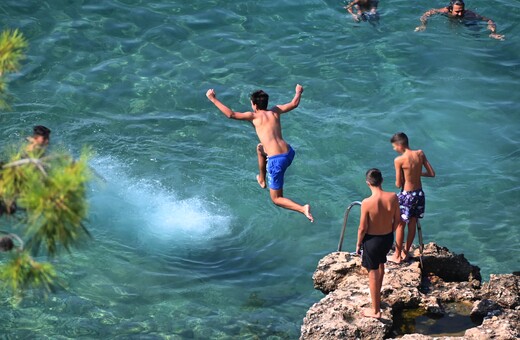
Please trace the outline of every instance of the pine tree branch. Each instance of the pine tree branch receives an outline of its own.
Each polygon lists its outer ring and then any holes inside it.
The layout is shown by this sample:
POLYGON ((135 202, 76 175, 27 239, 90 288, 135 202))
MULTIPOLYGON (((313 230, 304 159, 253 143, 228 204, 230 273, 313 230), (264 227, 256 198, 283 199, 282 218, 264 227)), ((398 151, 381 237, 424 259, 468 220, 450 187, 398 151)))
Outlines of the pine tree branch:
POLYGON ((25 158, 23 159, 8 163, 2 166, 3 169, 14 167, 17 167, 23 165, 30 164, 34 164, 43 174, 46 178, 48 176, 47 173, 43 167, 42 159, 34 158, 25 158))

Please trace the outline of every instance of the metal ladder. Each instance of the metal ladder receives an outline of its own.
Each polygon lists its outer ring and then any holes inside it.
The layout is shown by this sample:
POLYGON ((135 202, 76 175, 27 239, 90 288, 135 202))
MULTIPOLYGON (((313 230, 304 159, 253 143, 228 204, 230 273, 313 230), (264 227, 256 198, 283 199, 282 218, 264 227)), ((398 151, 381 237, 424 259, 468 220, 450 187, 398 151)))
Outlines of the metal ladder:
POLYGON ((344 238, 347 222, 349 213, 353 206, 357 205, 361 206, 361 202, 359 201, 354 201, 347 207, 344 216, 344 220, 342 229, 338 246, 338 252, 342 251, 342 246, 344 238))

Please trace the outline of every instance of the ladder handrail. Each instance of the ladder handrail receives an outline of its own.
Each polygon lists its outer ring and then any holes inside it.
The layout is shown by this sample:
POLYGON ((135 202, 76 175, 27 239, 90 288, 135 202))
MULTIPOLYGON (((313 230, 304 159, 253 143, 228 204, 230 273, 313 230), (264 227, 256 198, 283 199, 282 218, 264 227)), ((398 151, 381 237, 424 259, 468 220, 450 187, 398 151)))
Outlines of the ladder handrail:
POLYGON ((343 225, 342 229, 338 246, 338 252, 341 251, 345 233, 348 216, 352 207, 356 205, 362 206, 360 201, 354 201, 347 207, 345 212, 343 225))

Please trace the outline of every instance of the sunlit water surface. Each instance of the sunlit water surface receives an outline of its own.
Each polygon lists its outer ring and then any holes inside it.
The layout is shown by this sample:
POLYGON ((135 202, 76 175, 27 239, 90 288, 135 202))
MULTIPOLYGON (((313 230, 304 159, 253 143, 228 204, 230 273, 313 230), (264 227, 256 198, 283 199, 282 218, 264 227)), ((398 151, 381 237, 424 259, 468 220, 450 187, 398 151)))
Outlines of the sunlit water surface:
MULTIPOLYGON (((336 248, 345 206, 370 194, 363 180, 365 170, 375 166, 383 170, 386 190, 394 190, 393 151, 388 139, 394 132, 406 131, 414 148, 423 148, 438 176, 424 181, 428 209, 423 224, 425 242, 434 241, 466 256, 484 275, 518 271, 520 254, 519 179, 520 137, 519 70, 520 2, 468 0, 468 7, 495 19, 506 40, 501 42, 488 38, 485 26, 464 27, 441 17, 432 18, 425 33, 413 33, 420 15, 431 6, 443 6, 442 2, 381 1, 381 25, 356 24, 345 14, 340 1, 295 0, 275 1, 133 1, 127 0, 79 1, 4 0, 0 5, 2 28, 20 28, 31 44, 21 72, 11 77, 12 111, 0 113, 0 139, 3 146, 14 143, 31 133, 31 126, 42 123, 52 129, 52 142, 76 153, 87 144, 97 153, 90 164, 102 178, 90 184, 90 213, 88 226, 94 238, 55 262, 65 286, 45 299, 31 292, 17 308, 11 306, 9 293, 1 293, 0 332, 12 338, 168 338, 178 339, 243 338, 297 339, 306 310, 323 296, 314 290, 311 277, 319 259, 336 248), (236 110, 249 110, 248 94, 259 87, 269 92, 272 104, 291 100, 296 82, 306 87, 300 107, 283 117, 284 135, 298 153, 286 176, 285 194, 299 202, 311 202, 316 222, 311 224, 300 214, 273 207, 267 192, 256 185, 255 133, 249 125, 225 119, 204 96, 207 88, 215 88, 220 99, 236 110)), ((352 212, 344 248, 354 250, 358 211, 352 212)))

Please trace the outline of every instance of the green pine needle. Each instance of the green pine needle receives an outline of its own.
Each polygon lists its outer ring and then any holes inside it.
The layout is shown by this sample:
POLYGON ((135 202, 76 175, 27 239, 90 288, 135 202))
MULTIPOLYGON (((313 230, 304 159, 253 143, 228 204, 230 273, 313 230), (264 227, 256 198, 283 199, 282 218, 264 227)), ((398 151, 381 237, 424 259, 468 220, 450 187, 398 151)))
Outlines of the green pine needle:
POLYGON ((24 52, 28 45, 27 41, 19 31, 17 29, 13 30, 7 30, 3 31, 0 35, 0 76, 8 72, 16 72, 20 67, 20 61, 25 58, 24 52))

